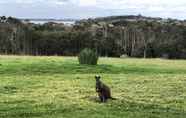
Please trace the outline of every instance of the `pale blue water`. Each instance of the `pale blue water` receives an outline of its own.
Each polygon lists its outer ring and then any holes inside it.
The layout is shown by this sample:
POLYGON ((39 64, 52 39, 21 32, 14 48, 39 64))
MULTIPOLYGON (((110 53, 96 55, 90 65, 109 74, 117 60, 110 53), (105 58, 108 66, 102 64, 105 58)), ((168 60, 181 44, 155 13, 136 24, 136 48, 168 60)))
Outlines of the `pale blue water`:
POLYGON ((49 21, 45 20, 46 21, 38 20, 39 21, 35 20, 30 20, 31 23, 38 24, 43 24, 49 22, 60 23, 64 23, 66 25, 71 25, 75 24, 75 21, 59 21, 47 20, 49 21))

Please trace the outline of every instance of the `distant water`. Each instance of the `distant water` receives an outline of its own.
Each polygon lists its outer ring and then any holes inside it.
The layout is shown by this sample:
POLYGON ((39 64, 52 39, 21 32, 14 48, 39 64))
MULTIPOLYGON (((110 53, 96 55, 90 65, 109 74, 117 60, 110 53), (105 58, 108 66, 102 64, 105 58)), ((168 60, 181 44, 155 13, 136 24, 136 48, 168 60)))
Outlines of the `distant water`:
POLYGON ((49 22, 60 23, 62 23, 66 25, 71 25, 75 24, 75 21, 67 21, 53 20, 30 20, 31 23, 37 24, 41 24, 41 25, 49 22))

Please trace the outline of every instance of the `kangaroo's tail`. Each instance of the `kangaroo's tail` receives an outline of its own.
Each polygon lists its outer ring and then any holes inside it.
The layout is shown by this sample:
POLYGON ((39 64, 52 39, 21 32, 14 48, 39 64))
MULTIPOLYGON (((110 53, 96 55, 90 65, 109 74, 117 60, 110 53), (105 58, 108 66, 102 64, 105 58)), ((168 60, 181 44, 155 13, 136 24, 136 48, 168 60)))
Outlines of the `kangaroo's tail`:
POLYGON ((110 97, 111 100, 117 100, 117 98, 110 97))

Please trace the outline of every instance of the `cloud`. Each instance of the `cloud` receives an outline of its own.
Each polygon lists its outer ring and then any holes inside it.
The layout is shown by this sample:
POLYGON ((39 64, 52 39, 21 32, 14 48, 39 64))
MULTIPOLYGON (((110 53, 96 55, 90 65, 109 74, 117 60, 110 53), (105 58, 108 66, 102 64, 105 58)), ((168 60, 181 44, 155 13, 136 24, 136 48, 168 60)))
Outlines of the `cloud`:
POLYGON ((79 0, 78 3, 79 6, 96 6, 97 5, 97 1, 95 0, 79 0))
POLYGON ((51 3, 54 4, 58 4, 67 3, 71 0, 1 0, 0 3, 1 4, 10 4, 8 3, 13 4, 42 4, 40 3, 45 4, 46 4, 50 5, 51 3))
POLYGON ((34 16, 33 12, 34 13, 36 14, 35 17, 45 16, 46 17, 53 17, 53 15, 61 17, 65 16, 72 17, 76 16, 77 17, 89 17, 96 16, 115 15, 136 14, 148 15, 149 16, 169 17, 186 19, 186 0, 0 0, 0 15, 4 14, 7 15, 23 16, 27 13, 28 16, 34 16))

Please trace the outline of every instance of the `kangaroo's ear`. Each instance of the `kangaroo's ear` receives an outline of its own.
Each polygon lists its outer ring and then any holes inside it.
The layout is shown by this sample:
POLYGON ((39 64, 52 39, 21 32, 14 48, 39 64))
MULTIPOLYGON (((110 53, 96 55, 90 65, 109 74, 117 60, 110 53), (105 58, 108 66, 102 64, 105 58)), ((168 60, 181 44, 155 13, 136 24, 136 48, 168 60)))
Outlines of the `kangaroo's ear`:
POLYGON ((100 78, 102 77, 98 75, 99 80, 100 78))
POLYGON ((97 75, 96 74, 95 79, 97 79, 97 75))
POLYGON ((101 77, 98 75, 96 75, 95 78, 97 80, 99 80, 101 77))

